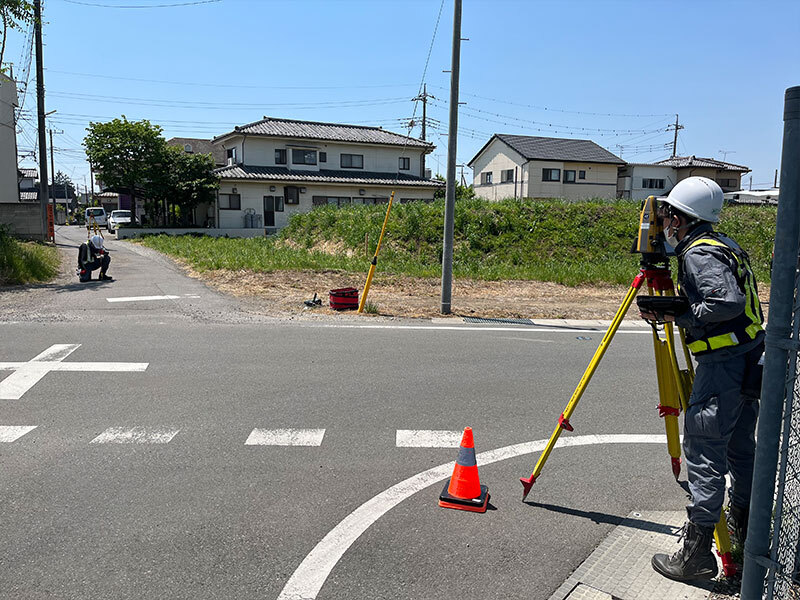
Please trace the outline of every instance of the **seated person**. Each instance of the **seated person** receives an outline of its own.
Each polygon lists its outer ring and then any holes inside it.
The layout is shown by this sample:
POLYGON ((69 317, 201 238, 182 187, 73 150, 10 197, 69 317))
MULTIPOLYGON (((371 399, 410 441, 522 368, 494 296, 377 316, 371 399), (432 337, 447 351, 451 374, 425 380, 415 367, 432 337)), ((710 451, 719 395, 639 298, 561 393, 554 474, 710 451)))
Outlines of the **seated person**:
POLYGON ((100 272, 98 280, 110 280, 114 279, 106 274, 110 261, 110 257, 108 253, 104 251, 104 245, 103 238, 99 235, 93 235, 89 241, 85 242, 79 247, 78 258, 78 274, 81 282, 91 281, 91 272, 99 268, 100 272))

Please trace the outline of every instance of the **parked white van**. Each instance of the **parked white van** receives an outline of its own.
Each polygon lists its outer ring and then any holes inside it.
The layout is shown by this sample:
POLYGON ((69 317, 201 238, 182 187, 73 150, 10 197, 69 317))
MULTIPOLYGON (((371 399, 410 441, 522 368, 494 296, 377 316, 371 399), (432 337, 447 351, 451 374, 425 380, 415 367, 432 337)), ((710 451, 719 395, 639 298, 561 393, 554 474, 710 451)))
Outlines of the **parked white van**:
POLYGON ((91 226, 93 221, 100 227, 105 227, 107 224, 107 217, 105 209, 101 207, 90 207, 85 210, 85 221, 87 228, 91 226))

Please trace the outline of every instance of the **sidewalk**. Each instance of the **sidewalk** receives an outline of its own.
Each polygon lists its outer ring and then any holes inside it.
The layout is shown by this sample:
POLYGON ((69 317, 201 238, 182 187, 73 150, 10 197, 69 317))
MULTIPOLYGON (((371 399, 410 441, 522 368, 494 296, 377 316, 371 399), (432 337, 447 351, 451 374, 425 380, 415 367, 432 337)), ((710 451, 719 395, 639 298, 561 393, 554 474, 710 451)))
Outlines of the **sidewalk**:
MULTIPOLYGON (((659 552, 671 554, 678 549, 678 539, 685 517, 685 511, 667 512, 631 512, 548 600, 708 600, 717 581, 699 582, 691 585, 672 581, 656 573, 651 566, 652 555, 659 552)), ((731 596, 714 594, 714 598, 727 598, 731 596)))

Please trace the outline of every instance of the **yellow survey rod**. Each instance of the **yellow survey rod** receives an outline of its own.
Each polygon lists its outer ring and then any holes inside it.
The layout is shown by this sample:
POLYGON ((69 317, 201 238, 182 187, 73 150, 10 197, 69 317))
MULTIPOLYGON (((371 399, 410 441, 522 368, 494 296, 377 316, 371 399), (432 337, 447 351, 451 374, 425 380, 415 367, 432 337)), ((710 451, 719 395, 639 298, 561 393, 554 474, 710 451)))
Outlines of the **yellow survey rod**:
POLYGON ((366 302, 367 297, 376 266, 378 257, 387 225, 392 205, 395 192, 392 190, 390 197, 385 217, 373 259, 370 266, 362 297, 358 307, 358 313, 362 312, 366 302))
POLYGON ((645 279, 644 273, 639 273, 631 285, 609 328, 606 332, 565 409, 559 419, 558 423, 545 448, 537 461, 534 471, 529 478, 520 478, 524 488, 523 501, 524 501, 542 470, 544 465, 555 446, 562 430, 573 430, 569 420, 609 345, 640 288, 645 279))

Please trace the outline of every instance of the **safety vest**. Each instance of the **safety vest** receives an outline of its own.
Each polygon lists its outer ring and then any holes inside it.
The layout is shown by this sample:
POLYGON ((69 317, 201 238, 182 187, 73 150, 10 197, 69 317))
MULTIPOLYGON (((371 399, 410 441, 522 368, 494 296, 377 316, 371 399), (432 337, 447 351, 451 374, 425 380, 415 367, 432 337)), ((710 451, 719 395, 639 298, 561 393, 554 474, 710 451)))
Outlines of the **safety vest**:
MULTIPOLYGON (((696 338, 687 331, 687 348, 695 355, 699 355, 723 348, 736 346, 754 340, 763 329, 763 314, 758 296, 756 283, 747 253, 730 240, 710 230, 692 242, 681 252, 681 259, 691 249, 703 245, 723 248, 733 256, 736 264, 735 276, 738 284, 746 299, 745 310, 735 318, 718 324, 707 330, 704 336, 696 338)), ((681 278, 679 273, 679 292, 681 278)))

